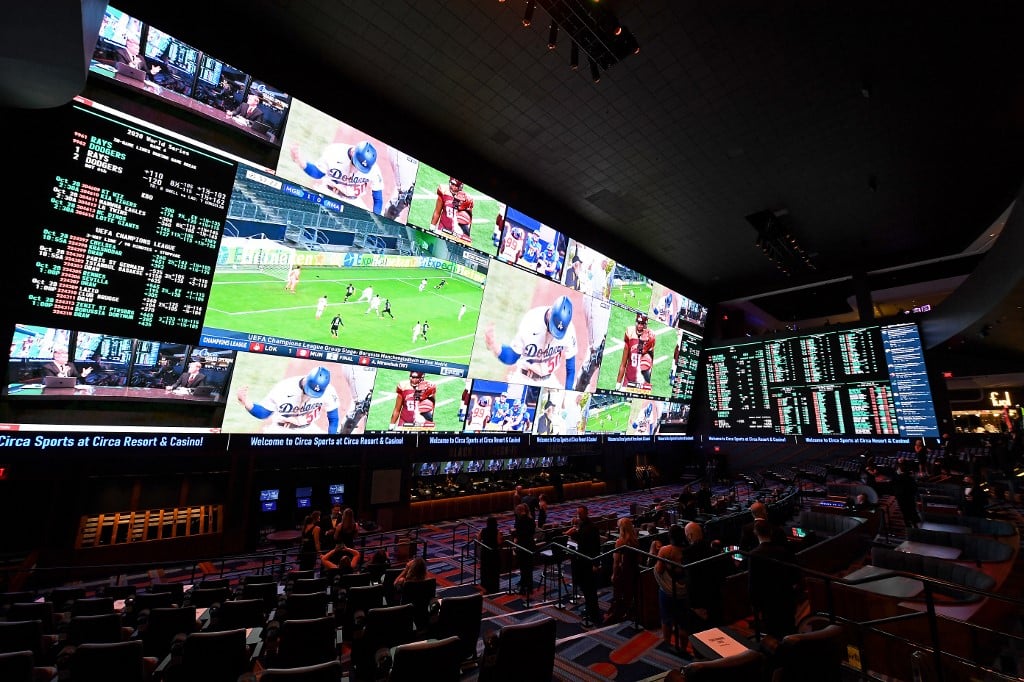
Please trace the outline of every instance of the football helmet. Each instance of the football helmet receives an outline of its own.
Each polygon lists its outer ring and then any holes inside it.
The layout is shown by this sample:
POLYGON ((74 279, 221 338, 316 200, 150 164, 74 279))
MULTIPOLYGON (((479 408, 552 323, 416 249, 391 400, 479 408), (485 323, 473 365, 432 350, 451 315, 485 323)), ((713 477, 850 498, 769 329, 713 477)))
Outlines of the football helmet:
POLYGON ((318 366, 310 371, 303 380, 303 390, 306 395, 315 398, 320 398, 330 384, 331 380, 330 372, 322 366, 318 366))
POLYGON ((351 148, 349 152, 349 157, 352 162, 361 172, 365 173, 371 170, 377 159, 377 152, 374 146, 368 141, 364 141, 351 148))
POLYGON ((648 315, 643 313, 637 313, 635 322, 638 329, 646 328, 648 324, 648 315))
POLYGON ((449 177, 449 185, 450 189, 454 192, 462 191, 464 186, 463 182, 453 177, 449 177))
POLYGON ((548 331, 557 339, 562 339, 565 335, 571 321, 573 313, 573 306, 571 301, 568 297, 563 295, 557 298, 549 309, 547 316, 547 323, 548 331))

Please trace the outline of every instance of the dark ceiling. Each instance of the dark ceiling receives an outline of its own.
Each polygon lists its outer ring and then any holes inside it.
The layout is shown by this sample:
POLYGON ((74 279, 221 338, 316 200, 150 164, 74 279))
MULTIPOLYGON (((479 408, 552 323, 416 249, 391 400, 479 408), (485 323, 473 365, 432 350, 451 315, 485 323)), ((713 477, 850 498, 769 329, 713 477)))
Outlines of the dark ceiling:
MULTIPOLYGON (((883 317, 924 304, 936 306, 969 279, 1008 236, 1001 217, 1014 202, 1024 177, 1024 94, 1019 39, 1024 3, 744 0, 696 3, 679 0, 601 0, 602 12, 612 12, 635 37, 641 50, 603 72, 596 85, 585 65, 573 73, 564 30, 554 51, 548 49, 549 6, 590 4, 590 0, 542 0, 529 27, 523 27, 525 0, 390 0, 383 2, 252 0, 158 3, 132 0, 113 4, 432 164, 705 303, 721 302, 740 319, 713 334, 855 320, 865 309, 883 317), (768 212, 800 243, 812 267, 785 275, 755 245, 758 233, 748 216, 768 212)), ((1014 363, 1024 349, 1020 286, 1020 267, 1000 265, 1005 286, 969 293, 970 309, 934 326, 929 344, 944 350, 999 351, 1014 363)))

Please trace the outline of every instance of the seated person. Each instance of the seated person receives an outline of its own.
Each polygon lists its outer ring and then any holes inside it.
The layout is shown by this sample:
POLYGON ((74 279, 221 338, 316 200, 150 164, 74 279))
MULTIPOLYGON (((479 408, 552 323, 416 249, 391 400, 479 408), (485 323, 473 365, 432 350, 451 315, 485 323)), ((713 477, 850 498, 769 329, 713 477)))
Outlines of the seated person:
POLYGON ((263 123, 264 113, 258 106, 261 100, 260 94, 250 92, 246 101, 240 104, 230 112, 227 112, 227 116, 244 120, 247 125, 254 122, 263 123))
POLYGON ((361 556, 359 551, 348 547, 343 543, 338 543, 335 547, 327 552, 320 555, 321 566, 323 570, 331 570, 338 571, 342 573, 349 573, 353 572, 359 563, 361 556))
POLYGON ((170 385, 165 387, 165 390, 170 391, 179 388, 194 388, 205 385, 206 376, 201 370, 203 366, 203 362, 195 360, 189 363, 188 370, 184 372, 170 385))

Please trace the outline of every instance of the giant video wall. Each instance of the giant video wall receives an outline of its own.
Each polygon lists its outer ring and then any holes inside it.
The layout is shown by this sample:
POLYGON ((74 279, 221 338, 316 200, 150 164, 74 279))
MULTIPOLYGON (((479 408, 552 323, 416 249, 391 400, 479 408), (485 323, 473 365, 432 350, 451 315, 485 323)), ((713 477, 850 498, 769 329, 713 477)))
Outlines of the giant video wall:
POLYGON ((113 444, 205 446, 212 442, 267 445, 596 443, 618 438, 653 440, 686 433, 708 308, 576 239, 572 225, 550 225, 460 180, 459 170, 410 156, 386 142, 110 7, 93 62, 90 96, 31 116, 34 134, 18 192, 25 217, 19 228, 31 250, 10 267, 7 308, 13 316, 0 426, 4 438, 49 447, 113 444), (154 106, 177 108, 253 145, 254 155, 238 155, 116 107, 121 90, 152 99, 154 106), (277 164, 259 165, 271 148, 277 164))

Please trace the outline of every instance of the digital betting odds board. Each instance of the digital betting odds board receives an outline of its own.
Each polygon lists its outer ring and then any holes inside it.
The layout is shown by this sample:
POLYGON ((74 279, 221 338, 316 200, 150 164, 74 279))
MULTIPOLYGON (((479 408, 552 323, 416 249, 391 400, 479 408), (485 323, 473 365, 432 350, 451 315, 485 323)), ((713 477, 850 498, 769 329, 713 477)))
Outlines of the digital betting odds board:
POLYGON ((101 328, 112 333, 181 342, 192 342, 198 335, 213 274, 235 171, 235 162, 77 101, 67 106, 58 128, 47 132, 58 143, 49 170, 49 206, 31 214, 39 225, 28 277, 26 321, 66 328, 101 328))
POLYGON ((902 437, 939 436, 919 332, 914 322, 825 331, 771 339, 748 339, 706 350, 706 371, 713 430, 720 433, 807 435, 897 435, 902 437))

